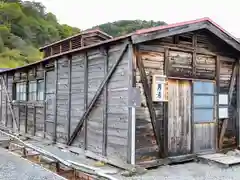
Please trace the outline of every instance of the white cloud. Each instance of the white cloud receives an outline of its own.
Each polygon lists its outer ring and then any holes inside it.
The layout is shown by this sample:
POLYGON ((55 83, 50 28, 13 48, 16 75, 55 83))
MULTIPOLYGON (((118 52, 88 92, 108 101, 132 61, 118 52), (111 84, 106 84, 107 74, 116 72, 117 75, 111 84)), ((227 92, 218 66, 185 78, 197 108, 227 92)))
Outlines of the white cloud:
POLYGON ((36 0, 43 3, 47 7, 47 11, 54 12, 61 23, 66 23, 70 25, 78 27, 81 29, 85 29, 98 24, 124 19, 132 19, 155 20, 160 20, 171 23, 205 17, 210 17, 210 18, 236 37, 240 37, 240 28, 238 24, 239 11, 238 8, 240 4, 237 0, 230 0, 226 1, 216 0, 151 0, 144 1, 136 0, 122 0, 118 1, 104 0, 99 1, 93 0, 53 0, 36 0))

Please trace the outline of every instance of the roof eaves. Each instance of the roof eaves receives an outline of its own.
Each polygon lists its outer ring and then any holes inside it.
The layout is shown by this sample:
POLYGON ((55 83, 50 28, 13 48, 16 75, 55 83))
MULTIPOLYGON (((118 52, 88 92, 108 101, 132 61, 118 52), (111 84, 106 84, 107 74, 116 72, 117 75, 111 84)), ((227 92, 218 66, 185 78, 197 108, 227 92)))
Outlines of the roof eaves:
POLYGON ((56 54, 52 56, 47 57, 41 60, 42 61, 37 61, 33 63, 22 66, 16 68, 12 68, 1 71, 0 72, 1 73, 13 71, 22 69, 28 67, 38 64, 43 63, 54 58, 57 58, 68 55, 69 54, 74 53, 85 50, 99 46, 110 43, 117 41, 124 40, 122 39, 130 38, 132 34, 133 33, 122 36, 114 38, 99 42, 99 43, 92 44, 87 46, 79 47, 81 48, 73 49, 74 50, 63 52, 65 53, 56 54))

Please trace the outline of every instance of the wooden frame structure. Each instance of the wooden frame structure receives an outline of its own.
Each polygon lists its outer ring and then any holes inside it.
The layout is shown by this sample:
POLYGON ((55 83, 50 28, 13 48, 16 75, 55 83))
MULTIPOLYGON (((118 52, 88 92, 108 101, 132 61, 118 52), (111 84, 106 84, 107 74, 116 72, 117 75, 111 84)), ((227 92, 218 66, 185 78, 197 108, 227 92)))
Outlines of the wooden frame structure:
POLYGON ((1 77, 7 81, 1 80, 0 118, 3 126, 31 136, 38 136, 50 140, 54 143, 61 143, 71 146, 76 146, 96 156, 102 156, 120 163, 149 165, 164 158, 216 151, 229 145, 236 147, 239 143, 239 75, 240 43, 208 18, 165 26, 136 31, 135 33, 112 39, 108 38, 100 42, 53 54, 36 63, 21 67, 0 72, 1 77), (168 102, 153 102, 151 91, 153 74, 166 76, 168 84, 168 102), (36 99, 32 100, 28 99, 28 84, 30 79, 43 80, 44 84, 43 92, 36 91, 44 94, 42 100, 36 99), (22 92, 27 94, 21 99, 16 99, 16 91, 21 91, 15 87, 18 82, 26 83, 22 92), (227 114, 225 109, 220 107, 219 100, 220 94, 228 96, 227 114), (220 119, 219 113, 225 113, 226 118, 220 119), (16 122, 19 128, 15 128, 14 122, 16 122), (198 99, 205 98, 204 102, 198 99))

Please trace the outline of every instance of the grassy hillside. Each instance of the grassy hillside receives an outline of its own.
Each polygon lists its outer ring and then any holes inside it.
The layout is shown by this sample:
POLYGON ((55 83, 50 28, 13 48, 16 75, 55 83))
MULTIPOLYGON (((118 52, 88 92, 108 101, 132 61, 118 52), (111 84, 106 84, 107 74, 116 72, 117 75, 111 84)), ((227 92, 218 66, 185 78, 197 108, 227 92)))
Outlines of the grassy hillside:
MULTIPOLYGON (((0 0, 0 67, 15 67, 41 60, 42 56, 38 49, 39 47, 47 44, 73 35, 80 32, 79 28, 72 27, 65 24, 59 24, 55 15, 51 13, 46 12, 44 7, 41 3, 28 1, 14 0, 0 0)), ((146 28, 166 24, 165 22, 159 21, 155 22, 153 21, 131 20, 119 20, 121 21, 112 22, 99 25, 91 28, 99 28, 103 31, 113 36, 118 36, 133 32, 138 29, 146 28)))
POLYGON ((65 38, 74 34, 80 31, 78 28, 71 27, 67 25, 62 25, 58 23, 56 18, 54 14, 45 12, 45 7, 40 3, 27 1, 15 0, 6 0, 2 1, 0 0, 0 67, 14 67, 33 62, 42 58, 42 56, 37 48, 48 43, 65 38))

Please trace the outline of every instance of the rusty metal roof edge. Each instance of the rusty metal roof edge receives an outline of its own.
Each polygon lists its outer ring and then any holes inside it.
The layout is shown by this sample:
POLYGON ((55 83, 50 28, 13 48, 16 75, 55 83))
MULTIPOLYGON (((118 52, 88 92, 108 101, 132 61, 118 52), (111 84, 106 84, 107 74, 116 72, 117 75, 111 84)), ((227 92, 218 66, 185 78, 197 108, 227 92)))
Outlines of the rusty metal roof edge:
MULTIPOLYGON (((138 30, 132 33, 122 36, 110 39, 97 43, 82 47, 72 50, 62 53, 58 54, 48 57, 45 58, 40 61, 37 61, 33 63, 25 65, 20 67, 7 69, 2 71, 0 71, 0 73, 2 73, 10 71, 17 70, 41 63, 42 63, 53 58, 62 57, 60 56, 68 55, 68 54, 84 50, 102 45, 114 42, 128 38, 132 38, 132 36, 140 35, 149 33, 165 29, 167 29, 184 25, 188 25, 192 24, 206 21, 209 22, 216 27, 229 36, 235 41, 240 44, 239 40, 225 30, 224 29, 209 18, 205 17, 205 18, 198 19, 190 21, 186 21, 177 23, 170 24, 165 26, 162 26, 154 27, 146 29, 138 30)), ((99 30, 92 30, 96 32, 101 31, 99 30)))

